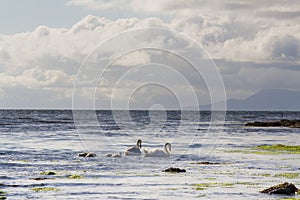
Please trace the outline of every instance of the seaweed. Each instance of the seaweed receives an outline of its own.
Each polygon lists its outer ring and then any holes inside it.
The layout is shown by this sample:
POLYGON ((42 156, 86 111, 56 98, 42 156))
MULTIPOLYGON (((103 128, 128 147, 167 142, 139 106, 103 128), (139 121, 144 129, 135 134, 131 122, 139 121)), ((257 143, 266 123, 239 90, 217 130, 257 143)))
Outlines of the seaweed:
POLYGON ((300 198, 282 198, 279 200, 300 200, 300 198))
POLYGON ((254 147, 254 149, 257 149, 269 151, 285 151, 298 154, 299 152, 300 154, 300 145, 296 145, 292 146, 280 144, 275 144, 277 145, 262 145, 254 147))
POLYGON ((84 178, 84 176, 76 174, 72 175, 71 175, 67 178, 72 179, 79 179, 84 178))
POLYGON ((258 176, 269 177, 272 175, 268 173, 255 173, 250 175, 254 176, 258 176))
POLYGON ((300 145, 296 145, 292 146, 280 144, 275 144, 277 145, 261 145, 250 148, 240 149, 228 150, 225 152, 230 153, 240 153, 251 154, 266 155, 270 155, 289 154, 300 154, 300 145))
POLYGON ((32 188, 30 189, 36 192, 47 191, 59 191, 59 189, 58 188, 46 187, 34 187, 36 188, 32 188))
POLYGON ((208 182, 206 183, 198 183, 193 185, 196 191, 197 190, 203 190, 207 188, 214 187, 232 187, 236 184, 232 183, 228 183, 214 182, 208 182))
POLYGON ((300 175, 299 177, 300 173, 280 173, 282 174, 277 174, 273 176, 276 177, 282 177, 290 179, 295 179, 300 177, 300 175))

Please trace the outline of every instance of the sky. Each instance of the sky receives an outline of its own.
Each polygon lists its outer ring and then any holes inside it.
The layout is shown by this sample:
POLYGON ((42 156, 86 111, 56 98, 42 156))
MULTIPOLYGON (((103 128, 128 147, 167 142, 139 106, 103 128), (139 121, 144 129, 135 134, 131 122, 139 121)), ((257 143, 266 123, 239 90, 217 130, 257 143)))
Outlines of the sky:
POLYGON ((240 0, 214 0, 210 1, 198 0, 117 0, 113 1, 101 0, 28 0, 24 1, 10 0, 0 0, 0 108, 93 108, 105 109, 144 108, 154 109, 161 106, 169 109, 221 101, 225 98, 243 99, 260 90, 277 88, 300 91, 300 5, 297 0, 250 1, 240 0))

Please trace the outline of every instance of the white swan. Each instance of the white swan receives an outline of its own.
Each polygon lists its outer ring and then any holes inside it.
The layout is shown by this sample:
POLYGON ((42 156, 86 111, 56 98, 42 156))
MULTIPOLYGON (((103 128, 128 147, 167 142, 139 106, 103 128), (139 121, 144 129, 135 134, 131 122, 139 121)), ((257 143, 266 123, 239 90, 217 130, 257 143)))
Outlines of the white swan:
POLYGON ((106 157, 112 157, 113 154, 112 153, 108 153, 108 154, 103 155, 106 157))
POLYGON ((130 147, 125 150, 125 155, 128 156, 138 156, 142 154, 141 147, 142 147, 141 145, 142 141, 140 140, 138 140, 136 146, 132 146, 130 147))
POLYGON ((119 153, 114 154, 110 157, 114 158, 117 158, 122 157, 122 153, 120 151, 119 153))
POLYGON ((171 146, 171 144, 170 143, 166 143, 164 146, 164 150, 155 149, 153 150, 144 150, 145 154, 145 157, 166 157, 170 156, 171 146))
POLYGON ((122 153, 120 152, 118 153, 113 154, 111 153, 105 154, 105 157, 112 157, 113 158, 122 157, 122 153))

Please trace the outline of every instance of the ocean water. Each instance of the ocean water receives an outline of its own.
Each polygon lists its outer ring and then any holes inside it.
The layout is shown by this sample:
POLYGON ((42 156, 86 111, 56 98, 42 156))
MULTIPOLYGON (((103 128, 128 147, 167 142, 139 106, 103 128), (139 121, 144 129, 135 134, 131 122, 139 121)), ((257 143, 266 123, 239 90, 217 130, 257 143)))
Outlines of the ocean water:
POLYGON ((300 112, 237 112, 218 113, 186 111, 77 111, 65 110, 0 110, 0 189, 8 199, 280 199, 289 197, 262 194, 258 191, 286 181, 291 182, 300 187, 300 179, 298 175, 300 168, 300 154, 262 154, 249 151, 252 147, 265 144, 270 145, 275 144, 300 145, 300 129, 272 127, 246 127, 245 123, 249 121, 263 121, 284 119, 300 119, 300 112), (124 156, 123 152, 127 147, 135 145, 138 139, 142 139, 142 147, 146 149, 163 149, 163 145, 167 142, 172 144, 171 156, 164 158, 137 156, 124 156), (169 167, 176 167, 186 169, 186 173, 173 174, 161 171, 169 167), (77 156, 79 152, 96 152, 97 157, 85 158, 77 156), (104 157, 106 153, 122 153, 122 158, 116 158, 104 157), (196 164, 200 162, 213 162, 219 164, 211 165, 196 164), (53 171, 56 175, 42 175, 46 171, 53 171), (52 188, 53 190, 36 191, 37 188, 52 188), (295 176, 287 176, 283 174, 294 174, 295 176), (48 178, 43 180, 35 180, 38 178, 48 178))

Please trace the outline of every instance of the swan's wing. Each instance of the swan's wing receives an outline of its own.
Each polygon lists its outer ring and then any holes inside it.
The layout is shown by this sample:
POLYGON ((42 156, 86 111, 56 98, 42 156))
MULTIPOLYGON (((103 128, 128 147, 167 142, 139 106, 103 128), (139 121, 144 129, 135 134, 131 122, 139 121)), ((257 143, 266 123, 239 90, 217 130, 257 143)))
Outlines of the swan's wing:
POLYGON ((121 157, 123 156, 119 153, 115 154, 112 154, 114 155, 110 156, 114 158, 121 157))
POLYGON ((147 151, 149 152, 145 153, 145 157, 165 157, 169 156, 169 154, 162 150, 154 149, 156 150, 147 151))
POLYGON ((142 153, 140 149, 136 147, 130 147, 125 150, 125 155, 140 155, 142 153))

